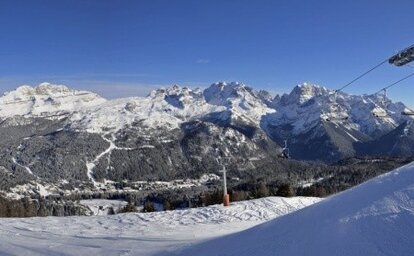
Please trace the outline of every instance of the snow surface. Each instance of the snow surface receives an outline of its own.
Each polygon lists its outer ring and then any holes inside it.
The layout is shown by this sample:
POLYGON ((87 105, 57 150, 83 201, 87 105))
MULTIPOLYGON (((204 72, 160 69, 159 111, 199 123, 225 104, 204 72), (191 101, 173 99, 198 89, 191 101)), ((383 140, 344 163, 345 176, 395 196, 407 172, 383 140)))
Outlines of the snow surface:
POLYGON ((335 255, 414 255, 414 162, 405 166, 329 198, 319 203, 248 230, 202 243, 182 251, 178 251, 175 255, 206 255, 211 256, 220 255, 224 256, 229 255, 259 255, 263 256, 278 255, 318 255, 322 256, 335 255))
MULTIPOLYGON (((233 203, 229 208, 218 205, 200 208, 150 213, 123 214, 107 216, 79 217, 58 217, 11 219, 0 219, 0 255, 141 255, 156 255, 161 253, 169 254, 195 243, 223 235, 240 231, 315 203, 322 200, 318 198, 302 197, 286 198, 271 197, 254 200, 233 203)), ((96 204, 91 202, 87 204, 96 204)))

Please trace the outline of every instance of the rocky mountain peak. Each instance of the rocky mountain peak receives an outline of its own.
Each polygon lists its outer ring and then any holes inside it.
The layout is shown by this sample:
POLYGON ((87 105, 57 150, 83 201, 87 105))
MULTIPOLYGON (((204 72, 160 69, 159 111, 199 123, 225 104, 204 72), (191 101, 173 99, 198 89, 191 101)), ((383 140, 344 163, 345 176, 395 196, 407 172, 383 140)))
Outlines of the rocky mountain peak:
POLYGON ((303 83, 294 87, 290 94, 284 96, 283 98, 286 98, 283 100, 286 104, 297 103, 302 104, 311 99, 318 96, 328 95, 334 93, 334 91, 321 86, 309 83, 303 83))
POLYGON ((203 102, 203 96, 201 91, 199 88, 193 89, 186 87, 182 87, 178 85, 174 85, 172 86, 158 89, 151 92, 148 97, 153 100, 158 101, 165 101, 172 106, 176 108, 183 109, 187 105, 189 105, 196 101, 203 102))
POLYGON ((252 97, 257 98, 255 91, 251 88, 241 83, 237 82, 229 82, 231 83, 223 82, 219 82, 213 84, 208 88, 204 90, 204 96, 207 102, 214 105, 225 105, 233 99, 240 98, 252 97))
POLYGON ((58 97, 71 96, 79 94, 87 94, 87 93, 96 95, 97 97, 101 97, 94 93, 86 91, 79 91, 71 89, 64 85, 58 85, 45 82, 36 86, 24 85, 21 86, 12 91, 6 92, 0 99, 13 101, 14 100, 23 100, 35 97, 45 97, 43 96, 52 97, 58 97))
POLYGON ((40 84, 39 85, 34 87, 34 90, 37 94, 42 95, 64 94, 68 94, 73 93, 76 91, 71 89, 70 90, 67 86, 61 85, 57 85, 45 82, 40 84))
POLYGON ((183 87, 179 85, 176 84, 169 87, 157 89, 150 92, 149 97, 152 98, 160 97, 162 98, 166 96, 190 96, 200 95, 201 97, 201 90, 198 88, 192 89, 187 87, 183 87))

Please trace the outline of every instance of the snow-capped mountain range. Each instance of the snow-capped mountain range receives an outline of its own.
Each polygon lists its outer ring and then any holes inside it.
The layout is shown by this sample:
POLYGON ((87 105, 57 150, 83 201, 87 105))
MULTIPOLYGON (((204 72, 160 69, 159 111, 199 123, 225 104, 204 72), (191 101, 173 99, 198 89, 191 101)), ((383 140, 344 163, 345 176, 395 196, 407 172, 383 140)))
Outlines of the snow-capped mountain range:
POLYGON ((23 86, 0 97, 0 170, 6 173, 16 169, 20 174, 50 179, 60 183, 69 180, 89 180, 96 184, 108 180, 166 179, 193 176, 218 169, 218 163, 230 166, 237 177, 257 169, 273 171, 279 160, 286 139, 291 157, 300 160, 317 160, 332 162, 348 157, 366 155, 396 155, 405 156, 414 154, 414 134, 412 130, 412 118, 400 114, 407 108, 403 103, 394 103, 380 95, 350 95, 307 83, 294 87, 291 93, 273 97, 267 91, 257 91, 243 84, 235 82, 229 83, 219 82, 203 90, 177 86, 154 90, 146 97, 136 97, 107 100, 92 92, 73 90, 65 86, 43 83, 35 87, 23 86))
POLYGON ((55 118, 59 116, 70 117, 73 127, 97 133, 110 130, 116 132, 128 126, 137 121, 143 121, 144 126, 148 128, 156 128, 160 127, 171 129, 179 128, 182 123, 194 120, 202 119, 214 113, 221 113, 214 116, 226 120, 230 119, 239 120, 251 125, 262 127, 266 125, 275 126, 290 125, 292 128, 291 135, 302 134, 315 127, 317 123, 324 120, 342 124, 348 129, 360 132, 374 138, 378 137, 391 130, 400 124, 410 119, 400 114, 407 107, 402 103, 392 103, 388 98, 384 100, 382 95, 350 95, 332 90, 316 85, 305 83, 294 87, 291 93, 273 97, 267 91, 257 91, 243 84, 235 82, 229 83, 221 82, 213 84, 204 90, 181 87, 177 85, 152 91, 147 97, 135 97, 111 100, 107 100, 92 92, 73 90, 63 85, 56 85, 44 83, 34 87, 24 85, 11 92, 6 92, 0 99, 0 118, 4 119, 15 116, 55 118), (375 117, 374 113, 386 113, 387 117, 375 117))

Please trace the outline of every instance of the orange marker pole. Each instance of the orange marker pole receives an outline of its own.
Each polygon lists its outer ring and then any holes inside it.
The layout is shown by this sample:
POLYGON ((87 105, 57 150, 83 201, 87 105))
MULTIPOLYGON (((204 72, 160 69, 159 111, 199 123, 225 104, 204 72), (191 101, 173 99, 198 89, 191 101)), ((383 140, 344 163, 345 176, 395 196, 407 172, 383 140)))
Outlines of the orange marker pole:
POLYGON ((225 194, 223 198, 223 205, 225 206, 229 206, 230 204, 230 198, 229 194, 225 194))
POLYGON ((226 170, 224 166, 223 169, 224 170, 219 171, 223 173, 223 205, 225 206, 229 206, 230 204, 230 198, 228 193, 227 192, 227 185, 226 170))

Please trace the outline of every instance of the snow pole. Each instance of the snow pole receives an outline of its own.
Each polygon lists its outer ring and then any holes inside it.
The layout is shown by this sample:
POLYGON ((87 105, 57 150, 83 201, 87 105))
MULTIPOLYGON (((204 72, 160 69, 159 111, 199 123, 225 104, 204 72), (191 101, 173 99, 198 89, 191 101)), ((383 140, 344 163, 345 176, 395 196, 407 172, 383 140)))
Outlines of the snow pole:
POLYGON ((230 204, 230 199, 229 194, 225 194, 223 198, 223 205, 225 206, 229 206, 230 204))
POLYGON ((229 206, 230 204, 230 198, 228 193, 227 192, 227 183, 226 172, 227 172, 224 166, 223 169, 224 170, 219 171, 223 173, 223 205, 225 206, 229 206))

